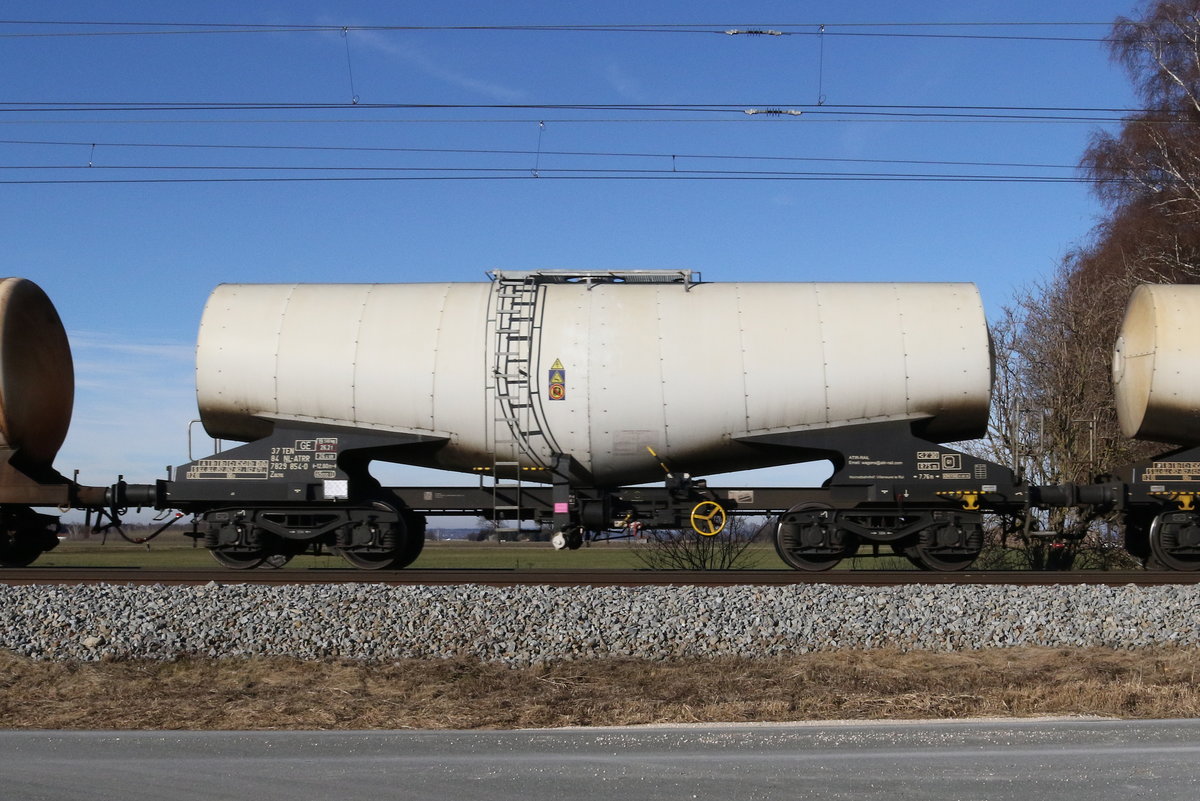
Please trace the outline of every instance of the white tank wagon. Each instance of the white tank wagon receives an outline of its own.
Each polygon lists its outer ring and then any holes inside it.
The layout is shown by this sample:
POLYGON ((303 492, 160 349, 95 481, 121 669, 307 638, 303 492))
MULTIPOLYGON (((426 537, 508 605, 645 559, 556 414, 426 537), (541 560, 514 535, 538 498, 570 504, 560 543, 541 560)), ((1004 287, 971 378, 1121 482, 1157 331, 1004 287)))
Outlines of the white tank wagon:
POLYGON ((1141 285, 1135 289, 1129 302, 1113 355, 1113 383, 1119 422, 1126 437, 1191 445, 1200 444, 1200 364, 1196 352, 1200 337, 1200 285, 1141 285))
POLYGON ((1126 549, 1152 566, 1178 570, 1200 570, 1200 447, 1200 329, 1200 285, 1140 285, 1131 295, 1114 349, 1112 374, 1116 407, 1122 432, 1130 438, 1178 444, 1182 447, 1135 464, 1117 468, 1107 478, 1108 505, 1122 513, 1126 549))
POLYGON ((59 544, 57 535, 62 529, 57 516, 35 512, 33 507, 48 507, 58 510, 74 507, 93 509, 111 521, 109 513, 129 505, 123 481, 108 487, 85 487, 61 475, 52 465, 69 431, 74 401, 74 371, 68 337, 54 305, 41 288, 25 278, 0 278, 0 567, 24 567, 59 544))
POLYGON ((532 479, 562 453, 577 461, 577 474, 596 486, 617 486, 662 478, 661 461, 695 476, 825 457, 817 451, 769 449, 750 443, 763 435, 899 421, 914 423, 925 439, 941 442, 977 437, 986 426, 991 376, 988 332, 978 290, 966 283, 691 283, 689 273, 499 273, 491 283, 222 285, 212 293, 203 316, 197 348, 197 393, 201 418, 212 437, 247 441, 265 437, 277 423, 423 435, 445 441, 443 446, 400 455, 403 461, 463 472, 519 464, 532 479))
POLYGON ((36 513, 26 503, 62 505, 72 498, 64 480, 51 466, 67 434, 73 406, 74 376, 69 346, 63 325, 51 301, 35 283, 18 277, 0 278, 0 567, 26 566, 42 553, 57 546, 58 518, 36 513))

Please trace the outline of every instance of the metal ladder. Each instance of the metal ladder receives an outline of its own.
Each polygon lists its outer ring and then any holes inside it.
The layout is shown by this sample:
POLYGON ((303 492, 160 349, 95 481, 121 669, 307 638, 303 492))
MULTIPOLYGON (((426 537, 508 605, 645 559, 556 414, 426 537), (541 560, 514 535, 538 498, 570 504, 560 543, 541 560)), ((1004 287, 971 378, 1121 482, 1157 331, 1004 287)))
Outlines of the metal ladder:
POLYGON ((492 372, 494 441, 492 472, 493 527, 497 534, 514 534, 519 531, 522 502, 522 455, 536 467, 546 467, 541 447, 545 442, 545 434, 535 409, 533 365, 534 347, 537 330, 536 309, 540 283, 536 275, 527 274, 507 278, 502 272, 495 277, 491 323, 494 337, 494 363, 492 372))

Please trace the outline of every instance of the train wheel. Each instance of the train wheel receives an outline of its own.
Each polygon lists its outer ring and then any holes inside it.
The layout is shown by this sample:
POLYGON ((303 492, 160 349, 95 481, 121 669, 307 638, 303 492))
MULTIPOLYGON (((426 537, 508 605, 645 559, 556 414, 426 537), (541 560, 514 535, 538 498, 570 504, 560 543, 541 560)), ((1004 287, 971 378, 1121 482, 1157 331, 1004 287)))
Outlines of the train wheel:
POLYGON ((1169 512, 1158 515, 1153 521, 1150 531, 1150 546, 1154 562, 1167 569, 1179 571, 1193 571, 1200 570, 1200 517, 1190 512, 1169 512))
POLYGON ((262 565, 271 555, 261 551, 235 551, 214 549, 210 551, 215 560, 224 567, 231 569, 253 569, 262 565))
POLYGON ((920 569, 942 572, 952 572, 964 570, 970 566, 979 556, 978 552, 969 555, 949 556, 924 550, 919 546, 914 546, 906 555, 910 562, 920 569))
POLYGON ((44 551, 38 547, 26 545, 13 545, 6 549, 0 556, 0 567, 11 568, 26 567, 36 560, 44 551))
POLYGON ((58 518, 40 514, 27 507, 13 506, 0 507, 0 567, 13 568, 27 566, 36 560, 41 554, 57 547, 59 543, 56 532, 59 528, 58 518))
POLYGON ((424 516, 405 512, 403 516, 407 527, 407 534, 398 562, 395 567, 402 568, 411 564, 421 555, 425 543, 426 525, 426 520, 424 516))
POLYGON ((366 546, 335 548, 336 552, 351 565, 359 569, 370 570, 399 569, 411 564, 423 550, 425 525, 424 518, 402 509, 400 519, 377 530, 372 529, 371 544, 366 546))
POLYGON ((836 527, 833 510, 824 504, 799 504, 781 515, 776 528, 775 542, 777 553, 785 563, 796 569, 816 572, 830 569, 857 550, 857 541, 853 535, 836 527))
POLYGON ((357 553, 343 548, 339 553, 342 558, 355 568, 366 570, 384 570, 398 567, 399 557, 393 553, 357 553))
POLYGON ((905 549, 905 554, 913 564, 922 569, 944 572, 953 572, 967 569, 979 556, 982 549, 982 527, 975 520, 947 521, 929 527, 920 532, 917 543, 905 549))

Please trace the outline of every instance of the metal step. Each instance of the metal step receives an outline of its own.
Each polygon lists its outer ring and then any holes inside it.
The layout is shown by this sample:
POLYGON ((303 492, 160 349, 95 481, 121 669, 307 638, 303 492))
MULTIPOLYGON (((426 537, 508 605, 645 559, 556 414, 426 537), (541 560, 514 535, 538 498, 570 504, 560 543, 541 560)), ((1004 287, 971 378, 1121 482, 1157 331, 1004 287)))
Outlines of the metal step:
MULTIPOLYGON (((498 439, 494 440, 497 446, 504 445, 521 444, 530 445, 528 438, 522 439, 498 439)), ((522 433, 528 436, 540 436, 543 432, 539 429, 530 429, 528 430, 523 430, 522 433)))

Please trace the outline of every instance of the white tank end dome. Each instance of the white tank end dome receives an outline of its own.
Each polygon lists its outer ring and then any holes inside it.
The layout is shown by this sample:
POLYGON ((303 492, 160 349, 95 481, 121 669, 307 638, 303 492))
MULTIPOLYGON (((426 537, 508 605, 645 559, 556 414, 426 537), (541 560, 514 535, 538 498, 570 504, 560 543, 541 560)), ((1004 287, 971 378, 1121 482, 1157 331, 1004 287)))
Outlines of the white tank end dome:
POLYGON ((1117 412, 1123 435, 1133 438, 1188 445, 1200 443, 1200 363, 1196 347, 1200 340, 1200 285, 1141 285, 1132 293, 1114 349, 1112 375, 1117 412))
POLYGON ((73 409, 74 387, 73 364, 68 340, 60 318, 48 296, 37 284, 22 278, 0 278, 0 444, 14 449, 24 462, 50 467, 67 434, 73 409))

